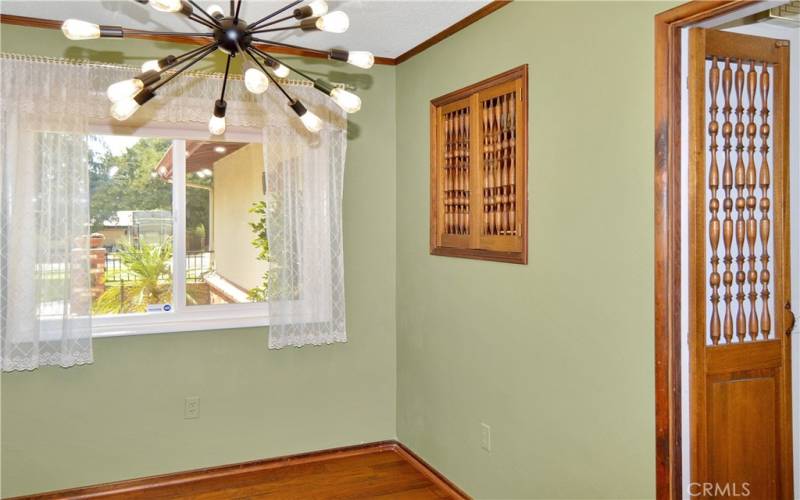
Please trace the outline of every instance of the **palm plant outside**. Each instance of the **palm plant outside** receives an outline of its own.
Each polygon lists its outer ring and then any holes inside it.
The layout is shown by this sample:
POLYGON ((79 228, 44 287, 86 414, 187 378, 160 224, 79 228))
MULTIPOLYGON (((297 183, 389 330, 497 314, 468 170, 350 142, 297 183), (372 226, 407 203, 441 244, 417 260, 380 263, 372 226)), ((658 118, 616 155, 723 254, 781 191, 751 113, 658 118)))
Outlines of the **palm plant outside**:
POLYGON ((128 242, 122 242, 120 251, 116 253, 127 273, 134 276, 133 280, 121 282, 119 286, 109 286, 93 304, 93 313, 98 314, 107 314, 145 312, 148 304, 166 304, 171 302, 172 296, 171 264, 172 258, 172 244, 171 237, 157 243, 142 243, 135 245, 128 242))

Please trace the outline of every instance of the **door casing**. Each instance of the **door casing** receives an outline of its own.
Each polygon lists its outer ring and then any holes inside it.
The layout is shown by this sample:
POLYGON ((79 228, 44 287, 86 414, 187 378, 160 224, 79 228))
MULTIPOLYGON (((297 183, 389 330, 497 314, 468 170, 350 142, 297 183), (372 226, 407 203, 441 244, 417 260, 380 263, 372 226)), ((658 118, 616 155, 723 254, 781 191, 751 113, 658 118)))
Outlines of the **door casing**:
POLYGON ((659 14, 655 18, 655 243, 654 265, 655 271, 654 321, 655 325, 655 363, 656 479, 656 499, 682 499, 681 428, 681 305, 682 298, 681 281, 681 33, 682 28, 764 3, 758 0, 723 0, 714 2, 695 1, 684 4, 659 14))

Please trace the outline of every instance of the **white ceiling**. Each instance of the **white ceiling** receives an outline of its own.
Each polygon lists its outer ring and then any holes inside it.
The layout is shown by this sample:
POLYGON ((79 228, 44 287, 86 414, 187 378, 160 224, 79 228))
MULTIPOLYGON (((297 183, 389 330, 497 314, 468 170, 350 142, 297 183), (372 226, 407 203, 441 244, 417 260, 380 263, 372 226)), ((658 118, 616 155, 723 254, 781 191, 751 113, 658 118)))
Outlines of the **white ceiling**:
MULTIPOLYGON (((350 29, 343 34, 291 31, 262 34, 282 42, 322 49, 340 47, 352 50, 368 50, 379 56, 394 58, 462 19, 490 2, 490 0, 329 0, 330 10, 344 10, 350 17, 350 29)), ((96 23, 157 31, 205 31, 205 27, 192 22, 180 15, 160 12, 131 0, 1 0, 0 13, 57 20, 76 18, 96 23)), ((250 23, 285 5, 289 1, 263 0, 244 0, 240 16, 250 23)), ((198 4, 205 6, 216 3, 227 9, 228 0, 198 0, 198 4)))

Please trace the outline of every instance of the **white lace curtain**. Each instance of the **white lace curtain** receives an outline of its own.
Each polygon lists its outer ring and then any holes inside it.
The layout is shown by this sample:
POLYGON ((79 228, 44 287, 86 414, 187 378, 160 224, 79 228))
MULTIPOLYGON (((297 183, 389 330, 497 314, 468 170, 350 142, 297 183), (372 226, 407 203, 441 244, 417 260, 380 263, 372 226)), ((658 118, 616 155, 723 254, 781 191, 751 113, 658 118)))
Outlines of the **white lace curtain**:
POLYGON ((2 103, 0 107, 0 162, 0 326, 3 370, 28 370, 43 365, 70 366, 92 362, 88 252, 89 190, 86 137, 88 122, 81 108, 88 68, 29 64, 2 59, 2 103))
MULTIPOLYGON (((2 75, 0 200, 0 345, 3 371, 29 369, 44 365, 68 366, 92 362, 88 260, 89 196, 86 136, 91 122, 109 121, 105 90, 109 84, 136 75, 137 68, 1 54, 2 75)), ((307 134, 274 85, 259 98, 247 92, 241 82, 234 81, 228 86, 226 119, 229 127, 249 127, 262 129, 268 197, 267 227, 270 243, 269 302, 269 348, 346 341, 341 212, 347 124, 345 114, 327 98, 306 84, 286 82, 290 91, 325 122, 320 134, 307 134)), ((131 123, 205 124, 222 83, 219 75, 184 74, 160 90, 157 97, 135 115, 131 123)))

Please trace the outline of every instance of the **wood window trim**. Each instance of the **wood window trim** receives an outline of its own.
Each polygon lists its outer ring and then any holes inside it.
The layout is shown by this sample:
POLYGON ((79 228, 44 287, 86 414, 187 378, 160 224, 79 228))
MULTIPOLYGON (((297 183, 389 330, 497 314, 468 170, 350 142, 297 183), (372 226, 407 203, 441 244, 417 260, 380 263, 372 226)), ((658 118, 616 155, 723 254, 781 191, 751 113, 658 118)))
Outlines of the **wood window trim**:
POLYGON ((654 311, 655 356, 656 498, 660 500, 682 499, 681 440, 681 326, 681 176, 681 28, 763 2, 759 0, 721 0, 717 1, 693 1, 655 15, 655 198, 654 202, 655 230, 654 276, 655 280, 654 311))
MULTIPOLYGON (((528 214, 529 210, 528 191, 528 86, 528 65, 525 64, 431 100, 430 108, 430 253, 433 255, 522 264, 528 264, 528 214), (446 247, 440 244, 440 222, 438 218, 439 198, 438 160, 439 142, 438 131, 434 125, 437 121, 440 108, 449 104, 475 96, 482 92, 516 80, 522 81, 519 90, 522 102, 516 137, 524 139, 517 142, 517 148, 521 149, 521 164, 516 167, 521 170, 518 183, 517 202, 521 204, 518 223, 520 228, 521 250, 512 252, 472 248, 446 247)), ((477 154, 477 146, 471 154, 477 154)), ((479 197, 470 201, 477 201, 479 197)))

